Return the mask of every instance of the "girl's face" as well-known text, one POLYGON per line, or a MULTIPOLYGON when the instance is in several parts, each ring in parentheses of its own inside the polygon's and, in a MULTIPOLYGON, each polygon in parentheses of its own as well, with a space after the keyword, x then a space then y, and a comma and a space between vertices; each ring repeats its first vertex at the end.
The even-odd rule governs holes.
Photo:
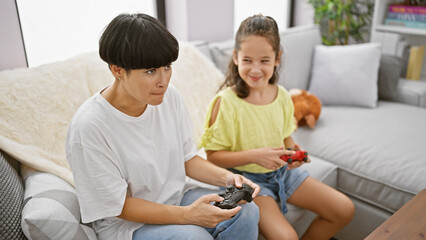
POLYGON ((171 64, 163 67, 150 69, 140 69, 130 70, 128 73, 124 73, 124 75, 121 79, 122 83, 122 88, 127 98, 137 106, 138 105, 145 106, 146 104, 153 105, 157 105, 162 103, 165 94, 171 77, 172 71, 171 64))
POLYGON ((240 43, 240 49, 236 54, 234 50, 233 58, 234 64, 238 66, 238 71, 240 76, 250 89, 261 89, 267 86, 269 80, 272 76, 274 72, 274 67, 278 66, 280 59, 276 57, 276 53, 271 45, 265 37, 257 36, 250 36, 240 43))

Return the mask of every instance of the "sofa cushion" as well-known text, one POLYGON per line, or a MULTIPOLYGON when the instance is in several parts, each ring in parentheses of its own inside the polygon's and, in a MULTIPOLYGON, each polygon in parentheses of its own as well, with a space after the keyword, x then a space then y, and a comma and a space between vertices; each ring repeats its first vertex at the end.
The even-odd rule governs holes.
POLYGON ((309 172, 310 176, 334 188, 338 187, 337 186, 337 171, 338 167, 336 165, 322 159, 311 154, 309 154, 309 155, 311 159, 311 163, 303 164, 300 168, 309 172))
POLYGON ((215 61, 213 59, 213 57, 210 51, 210 47, 208 42, 206 41, 194 41, 190 42, 192 44, 202 53, 211 61, 215 61))
POLYGON ((23 203, 24 191, 23 184, 19 175, 15 170, 4 157, 0 152, 0 154, 0 214, 0 239, 25 239, 24 235, 21 228, 21 214, 23 203))
POLYGON ((279 79, 278 83, 288 89, 296 88, 307 89, 309 84, 312 65, 313 52, 315 45, 321 45, 321 38, 318 25, 308 25, 306 26, 299 26, 284 30, 280 32, 281 42, 283 48, 283 52, 279 75, 279 79))
POLYGON ((397 91, 396 95, 386 100, 393 101, 408 104, 424 108, 426 108, 426 82, 424 81, 417 81, 404 79, 400 79, 399 82, 397 91))
POLYGON ((204 118, 208 105, 218 90, 220 85, 224 81, 224 77, 220 70, 199 50, 192 44, 182 41, 180 43, 180 50, 178 59, 173 64, 173 73, 170 81, 172 82, 182 96, 189 111, 189 113, 193 122, 195 133, 195 137, 197 144, 204 130, 204 118))
POLYGON ((319 45, 315 47, 311 81, 309 87, 309 91, 320 99, 324 105, 350 105, 366 107, 376 107, 378 96, 378 88, 377 84, 381 50, 379 43, 366 43, 362 44, 339 46, 325 46, 319 45))
POLYGON ((228 41, 219 42, 210 44, 210 52, 212 56, 212 58, 216 66, 220 69, 223 74, 226 74, 227 72, 230 61, 231 61, 234 48, 234 40, 226 40, 228 41))
POLYGON ((393 98, 397 93, 399 80, 402 67, 400 57, 385 54, 381 54, 380 63, 378 79, 378 94, 379 98, 384 100, 393 98))
POLYGON ((70 59, 40 66, 33 68, 0 71, 0 148, 19 161, 33 168, 43 171, 50 172, 64 179, 73 184, 72 174, 65 156, 65 148, 64 141, 69 122, 78 107, 89 97, 112 82, 113 78, 106 64, 99 57, 98 53, 82 54, 70 59))
POLYGON ((379 101, 376 109, 335 106, 323 106, 322 115, 314 129, 302 127, 297 130, 294 135, 297 142, 311 154, 327 160, 339 166, 338 181, 338 189, 355 198, 361 199, 390 212, 396 211, 412 197, 426 187, 426 150, 424 143, 426 136, 426 109, 416 107, 408 105, 383 101, 379 101))
POLYGON ((80 210, 76 194, 74 188, 62 179, 52 174, 37 171, 26 168, 23 172, 23 176, 25 184, 25 195, 24 206, 22 212, 22 228, 28 239, 80 239, 84 240, 97 239, 94 230, 89 226, 84 225, 80 223, 80 210))

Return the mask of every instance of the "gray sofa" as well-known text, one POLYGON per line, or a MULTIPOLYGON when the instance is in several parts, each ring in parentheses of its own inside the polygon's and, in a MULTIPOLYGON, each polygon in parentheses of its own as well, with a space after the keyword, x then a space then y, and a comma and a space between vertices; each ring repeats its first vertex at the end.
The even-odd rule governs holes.
MULTIPOLYGON (((426 187, 426 149, 423 142, 426 137, 426 82, 417 82, 401 79, 398 84, 397 93, 386 101, 380 99, 375 108, 333 105, 324 105, 315 129, 299 127, 293 136, 310 154, 313 162, 302 166, 314 177, 348 195, 355 203, 356 213, 352 222, 336 235, 336 239, 363 239, 416 194, 426 187)), ((33 142, 28 140, 21 144, 29 151, 33 151, 31 155, 21 154, 19 144, 11 146, 4 128, 0 134, 0 147, 7 160, 0 156, 1 212, 0 239, 46 239, 96 239, 90 224, 81 224, 78 202, 72 185, 56 172, 43 170, 37 163, 55 156, 64 161, 65 155, 57 156, 49 152, 54 145, 63 146, 64 133, 72 112, 88 97, 110 82, 108 69, 95 53, 81 55, 72 59, 32 69, 20 69, 0 73, 0 93, 7 96, 7 103, 1 102, 0 124, 7 122, 9 126, 20 126, 11 130, 13 137, 29 134, 22 122, 33 115, 17 115, 10 105, 17 104, 25 105, 24 111, 32 112, 31 105, 25 101, 36 101, 43 106, 43 115, 36 115, 29 128, 38 134, 33 142), (43 140, 50 128, 55 129, 55 140, 44 145, 37 142, 43 140), (52 121, 50 126, 45 126, 43 118, 53 118, 62 125, 57 129, 52 121), (52 88, 53 92, 33 91, 36 87, 45 84, 52 88), (67 94, 73 101, 57 101, 57 95, 67 94), (27 91, 31 93, 27 99, 21 99, 22 92, 27 91), (26 164, 32 164, 33 169, 25 168, 26 164), (6 89, 16 85, 18 89, 6 89), (75 85, 73 79, 81 82, 75 85), (40 95, 44 100, 39 102, 40 95)), ((182 94, 188 106, 198 137, 202 131, 204 114, 208 103, 215 93, 221 81, 233 47, 233 40, 217 43, 181 43, 181 52, 178 60, 173 66, 172 82, 182 94)), ((309 89, 315 46, 321 44, 318 26, 303 26, 281 32, 284 54, 279 83, 288 89, 294 88, 309 89)), ((315 215, 308 211, 290 205, 287 217, 301 236, 315 215)), ((189 179, 189 184, 200 184, 189 179)))
MULTIPOLYGON (((387 85, 392 83, 380 82, 377 106, 373 108, 342 105, 331 105, 323 104, 321 115, 314 129, 301 126, 293 135, 298 143, 312 155, 312 163, 303 166, 315 177, 344 193, 350 197, 356 206, 356 213, 352 222, 335 236, 339 239, 363 239, 426 186, 426 82, 401 79, 393 80, 395 91, 393 95, 385 93, 387 85)), ((279 83, 288 89, 296 88, 309 90, 314 62, 315 47, 322 44, 318 26, 300 26, 281 32, 281 40, 284 51, 279 83)), ((222 71, 226 71, 226 66, 233 48, 233 40, 207 44, 203 51, 222 71)), ((313 215, 296 208, 288 216, 300 234, 304 231, 313 215)), ((381 71, 394 71, 385 66, 381 71)), ((393 77, 384 72, 382 78, 393 77)), ((385 78, 380 81, 391 81, 385 78)), ((203 43, 197 43, 201 48, 203 43)), ((390 57, 383 55, 382 59, 390 57)))

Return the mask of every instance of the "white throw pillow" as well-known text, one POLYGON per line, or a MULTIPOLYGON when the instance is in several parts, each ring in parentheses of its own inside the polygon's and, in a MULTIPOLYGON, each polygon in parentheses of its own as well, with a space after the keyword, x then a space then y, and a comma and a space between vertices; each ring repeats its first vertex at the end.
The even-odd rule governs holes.
POLYGON ((79 205, 74 188, 67 182, 53 174, 38 171, 24 167, 22 173, 25 183, 24 206, 22 212, 22 217, 21 226, 25 236, 29 239, 70 239, 93 240, 97 239, 96 234, 89 224, 82 224, 81 221, 79 205))
POLYGON ((362 44, 339 46, 327 46, 319 45, 315 47, 313 66, 309 91, 319 97, 324 105, 345 105, 367 107, 374 107, 377 105, 378 93, 378 71, 380 62, 381 48, 379 43, 366 43, 362 44))

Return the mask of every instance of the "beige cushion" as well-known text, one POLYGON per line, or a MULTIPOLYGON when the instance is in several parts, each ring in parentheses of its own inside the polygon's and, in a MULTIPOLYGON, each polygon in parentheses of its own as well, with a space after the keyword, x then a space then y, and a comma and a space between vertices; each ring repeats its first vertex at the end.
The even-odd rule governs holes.
POLYGON ((224 80, 224 76, 216 66, 192 44, 185 42, 180 42, 180 50, 178 59, 173 65, 173 70, 171 82, 178 90, 182 96, 189 110, 190 115, 194 125, 197 145, 204 130, 204 118, 208 105, 216 93, 220 85, 224 80))
POLYGON ((68 60, 44 65, 39 67, 0 71, 0 104, 1 108, 0 115, 0 148, 24 164, 41 171, 52 173, 73 184, 72 174, 65 157, 64 141, 69 121, 78 107, 90 96, 111 82, 111 75, 106 64, 100 60, 96 53, 80 55, 68 60))
MULTIPOLYGON (((64 142, 69 122, 77 109, 85 100, 114 81, 106 63, 99 58, 98 54, 94 52, 80 55, 64 61, 49 64, 34 68, 9 70, 0 72, 0 130, 0 148, 24 164, 40 171, 52 173, 62 178, 72 185, 74 184, 72 174, 65 156, 64 142)), ((208 104, 216 92, 223 77, 222 73, 201 53, 192 44, 181 42, 179 58, 173 65, 172 82, 181 93, 188 107, 195 126, 197 139, 201 136, 203 129, 204 116, 208 104)))

